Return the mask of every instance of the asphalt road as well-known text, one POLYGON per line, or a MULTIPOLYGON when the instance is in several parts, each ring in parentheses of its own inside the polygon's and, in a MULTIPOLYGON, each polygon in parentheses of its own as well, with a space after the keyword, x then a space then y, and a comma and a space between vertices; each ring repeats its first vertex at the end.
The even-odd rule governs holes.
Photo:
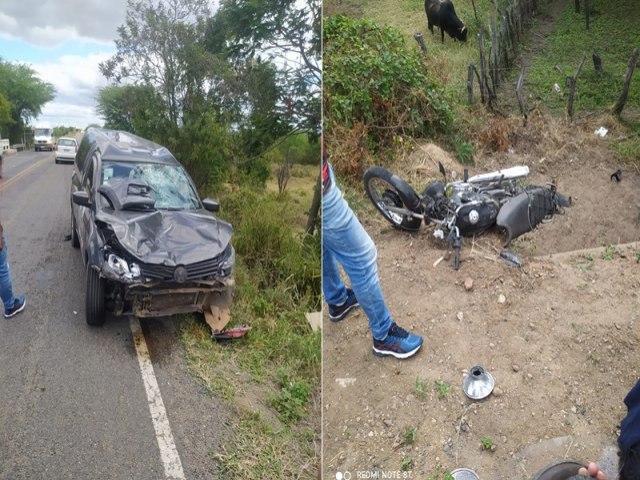
MULTIPOLYGON (((84 319, 84 269, 80 254, 65 238, 70 232, 69 194, 71 165, 55 165, 53 152, 23 152, 5 157, 0 190, 0 220, 4 227, 15 293, 27 295, 26 311, 11 319, 0 318, 0 479, 168 479, 161 458, 128 318, 108 318, 103 328, 88 327, 84 319)), ((208 395, 188 372, 177 336, 175 320, 165 319, 140 320, 173 436, 186 478, 215 478, 211 455, 228 436, 225 408, 208 395)))

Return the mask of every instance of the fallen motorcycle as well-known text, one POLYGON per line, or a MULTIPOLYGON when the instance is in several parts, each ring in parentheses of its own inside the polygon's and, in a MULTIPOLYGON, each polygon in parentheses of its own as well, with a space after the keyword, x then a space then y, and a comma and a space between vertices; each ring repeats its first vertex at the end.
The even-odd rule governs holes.
POLYGON ((420 195, 406 182, 385 168, 377 166, 369 168, 364 174, 364 186, 370 200, 387 221, 397 228, 409 231, 417 231, 423 221, 427 224, 434 223, 439 227, 434 234, 443 240, 446 233, 448 247, 454 250, 454 269, 459 270, 462 237, 475 235, 495 226, 507 231, 506 248, 514 238, 533 229, 543 221, 549 221, 557 213, 562 213, 564 208, 571 206, 571 198, 557 193, 555 180, 543 186, 535 185, 523 185, 523 181, 529 176, 528 166, 518 166, 469 177, 465 168, 463 179, 448 182, 444 166, 439 162, 439 169, 445 181, 432 181, 420 195))

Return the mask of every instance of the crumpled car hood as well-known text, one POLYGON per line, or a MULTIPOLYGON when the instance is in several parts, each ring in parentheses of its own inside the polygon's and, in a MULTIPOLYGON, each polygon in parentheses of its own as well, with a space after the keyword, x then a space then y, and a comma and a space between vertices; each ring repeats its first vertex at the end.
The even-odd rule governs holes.
POLYGON ((151 212, 116 211, 112 214, 102 211, 96 215, 96 219, 110 224, 120 244, 131 254, 144 263, 171 266, 186 265, 210 259, 222 253, 229 243, 233 232, 231 225, 210 215, 195 211, 177 211, 158 210, 151 212))

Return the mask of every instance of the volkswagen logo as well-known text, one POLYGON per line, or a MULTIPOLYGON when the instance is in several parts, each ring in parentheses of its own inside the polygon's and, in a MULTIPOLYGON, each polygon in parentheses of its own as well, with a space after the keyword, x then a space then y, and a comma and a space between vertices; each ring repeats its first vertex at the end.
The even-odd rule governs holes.
POLYGON ((178 266, 174 271, 174 280, 178 283, 184 283, 187 279, 187 271, 185 267, 183 266, 178 266))

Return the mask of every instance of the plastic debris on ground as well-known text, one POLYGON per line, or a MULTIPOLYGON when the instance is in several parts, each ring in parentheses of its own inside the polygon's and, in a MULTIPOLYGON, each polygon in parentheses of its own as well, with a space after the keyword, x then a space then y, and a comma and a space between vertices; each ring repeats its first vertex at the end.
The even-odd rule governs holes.
POLYGON ((240 338, 244 336, 251 330, 251 326, 239 326, 233 328, 222 330, 223 331, 213 333, 213 338, 217 340, 224 340, 240 338))
POLYGON ((500 253, 500 258, 504 261, 509 265, 515 267, 520 268, 523 266, 522 262, 516 254, 508 250, 502 250, 500 253))
POLYGON ((595 130, 594 134, 600 137, 604 137, 607 135, 608 131, 609 130, 604 127, 600 127, 599 129, 595 130))

